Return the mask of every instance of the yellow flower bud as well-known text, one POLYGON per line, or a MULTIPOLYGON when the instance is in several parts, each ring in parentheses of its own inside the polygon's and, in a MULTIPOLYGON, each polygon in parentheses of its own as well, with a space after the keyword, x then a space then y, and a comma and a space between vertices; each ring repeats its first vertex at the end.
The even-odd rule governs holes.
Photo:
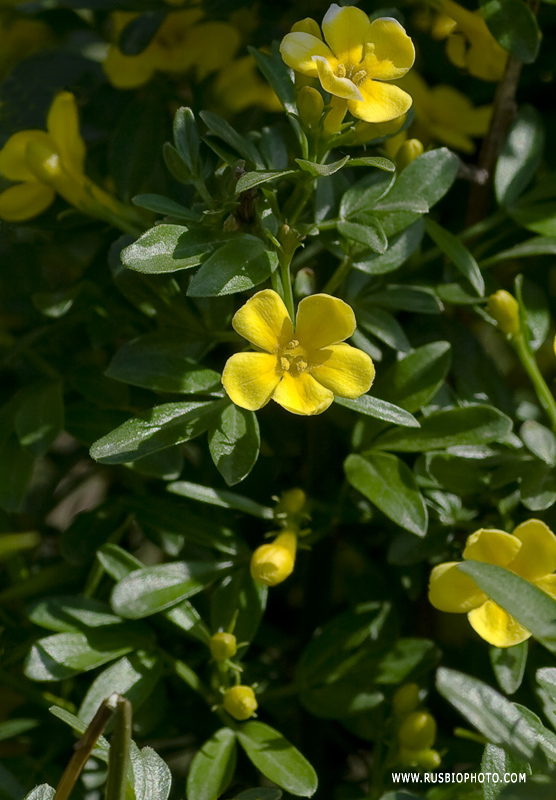
POLYGON ((339 130, 347 111, 347 101, 343 105, 341 104, 332 107, 325 117, 323 124, 323 128, 326 133, 331 135, 339 131, 339 130))
POLYGON ((305 492, 299 488, 295 488, 282 492, 279 504, 278 505, 277 510, 285 513, 289 515, 295 515, 301 513, 307 500, 305 492))
POLYGON ((436 723, 432 715, 425 711, 415 711, 407 716, 400 727, 398 735, 401 746, 411 750, 420 750, 430 748, 434 742, 436 735, 436 723))
POLYGON ((238 685, 227 690, 224 695, 223 702, 223 706, 226 712, 230 714, 235 719, 241 721, 246 720, 252 716, 256 710, 258 706, 254 691, 250 686, 238 685))
POLYGON ((519 305, 515 298, 508 292, 504 290, 500 290, 488 297, 487 311, 495 320, 502 331, 509 336, 514 336, 520 332, 519 305))
POLYGON ((215 661, 222 662, 234 656, 237 651, 237 639, 232 633, 218 632, 212 636, 209 642, 209 646, 212 657, 215 661))
POLYGON ((293 572, 297 546, 297 536, 295 532, 285 531, 279 534, 273 543, 260 546, 253 554, 251 561, 251 574, 254 579, 269 586, 273 586, 282 582, 293 572))
POLYGON ((441 762, 441 758, 438 752, 433 749, 427 748, 418 752, 417 757, 417 765, 427 771, 431 771, 439 767, 441 762))
POLYGON ((320 121, 324 106, 324 101, 319 91, 311 86, 304 86, 299 91, 297 95, 297 105, 300 118, 303 124, 308 128, 314 128, 318 126, 320 121))
POLYGON ((400 171, 407 167, 410 163, 424 152, 424 147, 420 140, 416 139, 409 139, 402 144, 396 155, 396 162, 397 166, 400 171))
POLYGON ((419 686, 415 683, 412 682, 401 686, 395 693, 392 700, 392 703, 395 714, 400 717, 409 714, 415 710, 419 704, 419 686))

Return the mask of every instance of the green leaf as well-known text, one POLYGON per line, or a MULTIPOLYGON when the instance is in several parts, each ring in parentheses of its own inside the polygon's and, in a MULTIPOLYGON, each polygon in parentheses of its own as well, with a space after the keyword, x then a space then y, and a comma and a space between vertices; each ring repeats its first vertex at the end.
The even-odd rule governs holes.
POLYGON ((544 690, 547 693, 551 700, 556 701, 556 668, 552 667, 548 667, 546 668, 542 668, 537 671, 535 676, 538 683, 544 690))
POLYGON ((192 342, 182 341, 183 332, 175 331, 162 331, 144 335, 125 344, 117 351, 104 374, 109 377, 132 385, 163 392, 174 392, 186 394, 207 394, 218 395, 222 393, 221 377, 219 373, 201 366, 198 362, 207 347, 201 342, 192 342))
POLYGON ((186 163, 173 145, 169 142, 164 142, 162 149, 163 158, 167 169, 177 181, 185 185, 192 184, 194 180, 186 163))
POLYGON ((481 772, 490 774, 483 784, 484 800, 498 800, 499 797, 504 796, 505 778, 505 774, 516 773, 525 773, 530 776, 531 770, 530 765, 522 760, 515 757, 501 748, 491 744, 487 744, 484 751, 481 766, 481 772), (495 783, 492 777, 494 773, 499 776, 499 780, 495 783))
POLYGON ((388 246, 388 241, 381 224, 377 219, 369 215, 366 215, 365 225, 354 221, 348 221, 340 220, 337 224, 337 228, 340 234, 351 240, 363 245, 379 253, 384 253, 388 246))
POLYGON ((279 786, 294 795, 304 797, 311 797, 317 789, 318 781, 317 775, 311 765, 297 749, 278 732, 266 724, 255 721, 247 721, 237 729, 236 734, 239 741, 249 758, 258 770, 279 786))
POLYGON ((197 752, 191 764, 187 781, 187 794, 188 800, 217 800, 227 789, 234 775, 237 754, 236 737, 234 731, 229 728, 221 728, 212 735, 197 752))
POLYGON ((6 741, 17 737, 35 728, 40 724, 37 719, 21 718, 13 718, 11 719, 0 722, 0 741, 6 741))
POLYGON ((276 252, 266 250, 262 240, 249 234, 238 234, 235 238, 218 248, 203 264, 191 281, 188 291, 189 296, 199 297, 220 296, 249 290, 266 280, 279 264, 276 252))
POLYGON ((36 681, 59 681, 96 668, 108 662, 113 661, 142 645, 148 644, 144 637, 138 636, 134 627, 130 627, 127 623, 94 628, 86 634, 78 632, 68 633, 60 633, 38 640, 33 646, 26 660, 24 671, 27 678, 36 681))
POLYGON ((521 315, 524 319, 529 332, 528 336, 530 345, 533 351, 537 351, 543 343, 548 335, 551 323, 551 318, 546 293, 541 287, 518 274, 515 280, 516 297, 520 305, 521 315))
POLYGON ((235 189, 236 194, 238 194, 251 189, 259 185, 273 181, 277 179, 291 175, 296 174, 297 170, 278 170, 276 171, 262 171, 248 172, 241 176, 237 182, 235 189))
POLYGON ((136 206, 147 209, 156 213, 181 219, 187 222, 198 222, 200 218, 199 214, 166 197, 155 194, 142 194, 133 196, 132 203, 136 206))
POLYGON ((290 71, 284 62, 277 46, 273 46, 272 54, 267 54, 256 48, 248 46, 248 50, 255 60, 259 69, 265 78, 272 87, 286 110, 290 114, 297 114, 296 96, 295 87, 290 74, 290 71))
POLYGON ((393 402, 408 411, 413 412, 419 410, 429 402, 434 396, 443 384, 451 363, 451 348, 448 342, 438 341, 423 346, 405 356, 377 378, 373 389, 379 396, 388 401, 393 402))
POLYGON ((451 187, 456 177, 459 167, 460 161, 458 157, 446 148, 439 148, 428 151, 415 159, 398 175, 395 183, 387 197, 388 205, 402 203, 408 197, 423 200, 429 208, 435 205, 447 192, 451 187))
POLYGON ((229 630, 233 623, 233 631, 239 643, 250 643, 254 637, 266 608, 268 592, 268 587, 254 580, 247 565, 224 578, 214 590, 211 595, 211 626, 213 630, 229 630))
POLYGON ((363 395, 354 400, 339 397, 335 397, 335 402, 343 406, 351 409, 359 413, 406 427, 419 427, 420 423, 413 415, 401 408, 378 398, 368 395, 363 395))
MULTIPOLYGON (((87 725, 77 717, 61 707, 53 706, 48 709, 52 715, 61 720, 71 727, 76 732, 82 735, 87 731, 87 725)), ((109 742, 101 735, 97 740, 92 755, 107 763, 109 751, 109 742)))
POLYGON ((484 296, 485 287, 483 278, 477 263, 472 255, 459 238, 439 225, 428 217, 425 223, 425 230, 444 254, 450 260, 473 287, 480 297, 484 296))
POLYGON ((535 61, 538 54, 541 36, 535 16, 527 5, 521 0, 480 0, 481 13, 489 30, 500 46, 517 59, 527 64, 535 61))
MULTIPOLYGON (((398 310, 405 310, 423 314, 440 314, 443 310, 442 304, 432 290, 427 287, 403 285, 397 285, 389 284, 384 291, 373 292, 369 297, 369 302, 375 305, 398 310)), ((372 313, 376 313, 374 307, 372 313)))
POLYGON ((135 800, 168 800, 171 791, 172 775, 167 764, 153 749, 147 746, 138 751, 137 748, 131 747, 131 754, 134 782, 134 794, 135 800))
POLYGON ((61 382, 37 382, 28 385, 18 393, 17 398, 18 406, 15 417, 15 429, 21 446, 37 457, 44 455, 64 428, 64 415, 63 388, 61 382))
POLYGON ((21 447, 15 433, 7 433, 7 431, 0 431, 0 507, 9 512, 19 512, 23 510, 27 493, 28 486, 31 480, 35 458, 27 450, 21 447))
POLYGON ((348 482, 382 511, 389 519, 417 536, 425 536, 428 524, 428 514, 424 500, 418 489, 413 473, 405 463, 395 456, 385 453, 370 452, 363 456, 352 454, 344 461, 344 469, 348 482))
POLYGON ((139 619, 162 611, 201 591, 233 568, 232 562, 176 562, 148 567, 132 572, 115 586, 111 598, 111 604, 115 611, 124 617, 131 619, 139 619))
POLYGON ((358 157, 350 159, 349 166, 352 167, 362 166, 369 167, 374 167, 389 172, 395 172, 396 170, 395 164, 389 159, 381 157, 358 157))
POLYGON ((556 477, 554 468, 538 462, 529 463, 521 476, 520 489, 521 501, 525 507, 532 511, 541 511, 550 508, 556 501, 556 477))
MULTIPOLYGON (((513 206, 518 200, 534 176, 540 163, 544 148, 544 132, 541 115, 534 107, 525 105, 519 108, 519 112, 511 126, 497 161, 494 179, 494 186, 498 203, 503 207, 513 206)), ((523 9, 527 8, 521 0, 515 0, 523 9)), ((498 2, 498 0, 489 0, 489 2, 498 2)))
POLYGON ((53 800, 56 790, 52 787, 47 784, 42 784, 37 786, 30 792, 25 796, 24 800, 53 800))
POLYGON ((437 673, 436 684, 438 690, 464 717, 472 725, 494 744, 504 747, 520 759, 538 764, 542 768, 546 766, 546 757, 539 746, 536 733, 530 724, 514 705, 493 689, 477 679, 447 668, 440 668, 437 673))
POLYGON ((117 624, 122 622, 121 618, 113 614, 108 604, 92 598, 77 596, 52 596, 37 601, 31 605, 28 614, 28 619, 35 624, 52 631, 61 632, 87 632, 88 629, 103 626, 117 624))
POLYGON ((168 224, 160 224, 150 229, 132 244, 124 248, 121 252, 121 259, 123 264, 130 269, 144 273, 153 274, 168 273, 196 266, 201 263, 201 255, 209 249, 209 245, 205 244, 199 245, 196 253, 184 258, 177 258, 174 254, 182 235, 188 232, 187 227, 168 224))
POLYGON ((503 691, 507 694, 511 694, 515 693, 522 683, 523 678, 527 661, 528 649, 528 641, 510 647, 504 648, 491 647, 489 653, 494 672, 498 682, 503 691))
POLYGON ((127 697, 133 705, 136 712, 148 698, 162 675, 162 662, 157 654, 147 654, 140 651, 127 657, 121 658, 98 675, 90 686, 77 714, 84 723, 89 724, 95 715, 102 701, 112 693, 116 692, 127 697))
POLYGON ((281 800, 282 793, 278 788, 262 787, 251 789, 246 790, 235 796, 234 800, 281 800))
POLYGON ((199 172, 199 157, 200 139, 193 111, 188 107, 181 107, 175 112, 173 127, 174 142, 177 150, 190 172, 192 176, 197 176, 199 172))
POLYGON ((421 452, 445 448, 458 445, 479 445, 494 441, 499 441, 508 435, 512 428, 512 420, 494 407, 480 404, 459 408, 445 409, 434 412, 421 420, 421 427, 416 430, 392 430, 380 435, 372 446, 382 450, 392 450, 398 452, 421 452))
POLYGON ((73 306, 78 296, 84 288, 84 284, 78 284, 66 289, 44 292, 36 292, 31 295, 31 299, 34 307, 44 315, 53 319, 58 319, 65 315, 73 306))
POLYGON ((507 260, 523 258, 527 258, 538 255, 556 255, 556 237, 537 236, 481 261, 480 264, 484 267, 507 260))
POLYGON ((91 457, 102 463, 124 463, 135 460, 151 453, 188 441, 206 431, 220 412, 223 401, 189 402, 163 404, 127 421, 113 431, 96 442, 91 449, 91 457))
POLYGON ((423 237, 424 229, 423 220, 419 219, 404 231, 391 239, 389 241, 387 250, 382 254, 374 253, 353 263, 354 268, 371 275, 378 275, 392 272, 400 267, 419 247, 423 237))
POLYGON ((347 219, 360 213, 373 210, 375 206, 381 198, 387 194, 394 183, 395 178, 392 174, 381 172, 371 172, 348 189, 343 196, 340 204, 339 215, 342 220, 347 219))
POLYGON ((396 318, 388 312, 380 308, 372 307, 361 308, 357 305, 356 314, 359 325, 372 334, 391 347, 402 352, 407 352, 411 349, 411 345, 402 327, 396 318))
POLYGON ((223 410, 218 421, 213 426, 208 433, 209 448, 213 462, 229 487, 240 482, 251 472, 258 458, 260 447, 260 436, 259 427, 256 415, 252 412, 230 403, 223 410))
POLYGON ((342 160, 328 164, 321 164, 298 158, 294 159, 300 168, 315 177, 327 177, 335 173, 344 167, 350 160, 350 156, 345 156, 342 160))
POLYGON ((274 516, 273 510, 254 501, 247 497, 223 490, 214 489, 210 487, 183 481, 168 484, 167 490, 173 493, 209 504, 249 514, 262 519, 272 520, 274 516))
POLYGON ((216 113, 208 111, 203 111, 199 114, 211 133, 215 135, 231 147, 235 152, 249 163, 256 169, 264 169, 264 164, 260 155, 255 145, 247 138, 238 133, 230 124, 216 113))
POLYGON ((533 636, 552 652, 556 652, 556 601, 532 583, 499 566, 473 561, 465 561, 458 565, 458 569, 471 576, 475 582, 492 600, 503 608, 531 632, 533 636))

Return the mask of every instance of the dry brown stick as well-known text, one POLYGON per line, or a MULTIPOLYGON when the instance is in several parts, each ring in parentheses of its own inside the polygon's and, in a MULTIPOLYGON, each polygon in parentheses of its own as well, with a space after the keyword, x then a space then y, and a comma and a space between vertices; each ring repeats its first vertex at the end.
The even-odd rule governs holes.
POLYGON ((493 107, 493 112, 489 129, 481 148, 478 161, 478 172, 485 178, 480 182, 476 182, 471 185, 466 222, 466 228, 474 225, 486 216, 488 212, 488 207, 496 162, 517 108, 515 98, 520 75, 523 63, 514 57, 509 56, 504 74, 496 90, 493 107))

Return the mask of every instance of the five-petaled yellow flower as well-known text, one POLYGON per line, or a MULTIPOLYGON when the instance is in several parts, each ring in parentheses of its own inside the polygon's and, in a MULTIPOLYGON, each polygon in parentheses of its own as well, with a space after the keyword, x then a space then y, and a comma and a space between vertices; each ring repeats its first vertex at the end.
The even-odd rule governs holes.
MULTIPOLYGON (((529 581, 556 599, 556 537, 542 521, 531 519, 518 526, 511 534, 495 529, 479 529, 468 538, 462 557, 503 567, 529 581)), ((468 575, 461 572, 457 567, 458 562, 446 562, 435 567, 430 576, 429 599, 433 606, 442 611, 456 613, 467 613, 470 624, 483 639, 496 647, 510 647, 528 639, 532 634, 514 618, 485 594, 468 575)))
POLYGON ((234 404, 249 410, 257 410, 264 406, 271 398, 293 414, 310 415, 320 414, 328 408, 336 395, 346 398, 356 398, 368 391, 373 381, 375 370, 371 359, 366 353, 343 342, 354 333, 356 326, 355 316, 351 307, 338 298, 323 294, 312 295, 300 301, 297 313, 295 330, 284 303, 275 291, 268 289, 257 293, 236 313, 232 321, 235 330, 264 352, 247 352, 234 354, 226 364, 222 378, 225 389, 234 404))
POLYGON ((363 11, 355 7, 332 4, 323 19, 322 28, 326 43, 322 39, 315 20, 306 20, 294 26, 293 31, 285 36, 280 47, 284 62, 296 71, 310 77, 318 77, 323 88, 347 107, 354 117, 373 123, 386 122, 405 114, 411 106, 411 97, 399 87, 385 82, 400 79, 414 64, 415 52, 412 42, 399 22, 391 18, 381 18, 371 21, 363 11))

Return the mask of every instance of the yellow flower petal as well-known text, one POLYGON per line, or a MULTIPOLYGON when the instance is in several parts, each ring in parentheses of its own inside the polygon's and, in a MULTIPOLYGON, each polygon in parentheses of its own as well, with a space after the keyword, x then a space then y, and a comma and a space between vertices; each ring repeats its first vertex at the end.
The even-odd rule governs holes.
POLYGON ((109 49, 107 57, 102 65, 105 73, 113 86, 120 89, 130 89, 139 87, 149 81, 152 77, 155 71, 155 67, 150 57, 145 57, 145 53, 138 56, 126 56, 120 52, 116 46, 112 45, 109 49))
POLYGON ((348 106, 350 111, 354 116, 367 122, 377 123, 392 120, 406 113, 412 105, 412 97, 397 86, 388 84, 373 80, 367 78, 359 87, 364 99, 360 102, 350 100, 348 106))
POLYGON ((530 637, 531 633, 506 611, 491 600, 487 600, 483 605, 469 612, 468 617, 470 623, 474 630, 487 642, 497 647, 509 647, 521 643, 530 637))
POLYGON ((374 379, 375 371, 371 358, 364 352, 347 344, 337 344, 318 351, 320 366, 311 368, 311 373, 316 380, 336 395, 347 398, 356 398, 368 391, 374 379))
POLYGON ((41 142, 52 146, 52 140, 46 132, 37 130, 25 130, 16 133, 9 138, 0 152, 0 173, 9 180, 14 181, 30 181, 35 180, 35 177, 29 168, 26 158, 27 145, 33 141, 41 142))
POLYGON ((278 294, 270 288, 257 293, 247 301, 243 307, 238 310, 232 321, 233 328, 242 336, 256 346, 268 352, 274 352, 280 346, 285 344, 293 338, 293 326, 284 303, 278 294))
POLYGON ((35 181, 29 181, 10 187, 0 194, 0 219, 12 222, 19 222, 28 220, 42 213, 51 205, 55 198, 55 193, 51 188, 35 181))
POLYGON ((453 613, 464 613, 483 604, 488 599, 486 594, 479 589, 472 579, 457 568, 458 562, 446 562, 435 566, 431 573, 429 587, 429 600, 434 607, 442 611, 453 613))
POLYGON ((521 547, 520 541, 514 536, 498 529, 480 529, 468 537, 463 554, 463 559, 470 559, 503 567, 507 567, 516 556, 521 547))
POLYGON ((57 151, 66 170, 76 176, 83 175, 86 152, 85 144, 80 134, 79 119, 75 97, 69 92, 61 92, 55 98, 50 108, 47 118, 47 129, 55 143, 57 151))
POLYGON ((313 60, 316 64, 318 72, 319 79, 323 88, 332 95, 346 99, 363 101, 363 97, 356 85, 349 79, 345 77, 339 77, 335 75, 328 60, 320 56, 314 56, 313 60))
POLYGON ((298 307, 295 333, 301 344, 306 350, 317 350, 343 341, 351 336, 355 332, 356 324, 354 312, 348 304, 338 298, 323 294, 315 294, 301 300, 298 307))
POLYGON ((187 69, 190 64, 195 64, 198 76, 201 80, 209 74, 221 68, 231 61, 240 44, 240 34, 231 24, 223 22, 206 22, 193 27, 184 47, 177 49, 179 53, 187 54, 187 61, 182 68, 178 61, 178 71, 187 69))
POLYGON ((316 77, 318 73, 316 64, 313 60, 313 56, 320 56, 326 59, 333 59, 333 54, 329 47, 321 40, 308 33, 299 32, 295 32, 286 35, 280 45, 280 52, 285 63, 294 70, 308 76, 316 77))
POLYGON ((333 400, 333 392, 321 385, 307 372, 303 372, 294 378, 286 372, 274 392, 273 399, 291 413, 302 415, 313 415, 320 414, 328 408, 333 400))
POLYGON ((535 580, 551 574, 556 570, 556 537, 544 522, 532 518, 518 526, 513 532, 513 536, 522 542, 522 546, 513 561, 507 567, 520 576, 529 580, 535 580))
POLYGON ((323 19, 322 28, 326 41, 339 61, 356 65, 360 63, 362 59, 365 42, 369 39, 371 24, 368 16, 365 12, 354 6, 341 7, 336 4, 332 4, 323 19))
POLYGON ((264 406, 269 400, 280 380, 280 375, 277 370, 276 357, 265 353, 248 352, 235 354, 229 358, 225 366, 222 377, 223 386, 233 403, 248 410, 257 410, 264 406))
POLYGON ((555 599, 556 599, 556 574, 552 574, 539 579, 533 581, 534 585, 541 589, 555 599))
POLYGON ((368 41, 374 45, 374 49, 365 57, 364 64, 365 68, 369 70, 369 77, 390 80, 400 78, 408 72, 415 60, 415 51, 412 41, 398 21, 392 18, 385 17, 374 20, 371 24, 367 37, 368 41))
POLYGON ((322 36, 320 28, 318 24, 314 19, 310 18, 304 18, 306 19, 297 22, 292 26, 291 31, 292 33, 297 32, 301 32, 310 34, 322 41, 322 36))

